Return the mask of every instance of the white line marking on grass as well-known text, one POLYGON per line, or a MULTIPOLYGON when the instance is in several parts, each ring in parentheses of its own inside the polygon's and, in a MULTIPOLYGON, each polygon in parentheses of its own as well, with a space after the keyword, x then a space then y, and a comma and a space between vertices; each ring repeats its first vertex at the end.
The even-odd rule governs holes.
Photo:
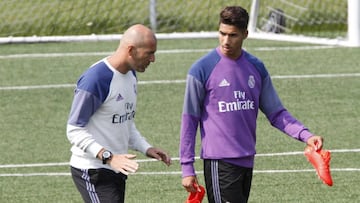
POLYGON ((65 173, 61 172, 57 173, 48 173, 44 172, 46 173, 16 173, 0 174, 0 177, 24 177, 41 176, 69 176, 72 174, 70 173, 65 173))
POLYGON ((338 46, 333 46, 326 45, 322 46, 305 46, 287 47, 264 47, 254 48, 254 50, 259 51, 275 51, 286 50, 284 51, 293 50, 308 50, 323 49, 338 48, 338 46))
POLYGON ((27 58, 40 58, 59 57, 66 57, 89 56, 105 56, 111 54, 110 52, 74 52, 72 53, 38 53, 20 54, 1 55, 0 54, 0 59, 8 59, 27 58))
MULTIPOLYGON (((360 77, 360 73, 340 73, 336 74, 324 74, 302 75, 276 75, 272 76, 272 79, 293 79, 314 78, 327 78, 348 77, 360 77)), ((50 85, 41 85, 19 86, 6 86, 0 87, 0 90, 24 90, 39 89, 43 89, 64 88, 74 88, 76 84, 54 84, 50 85)), ((139 81, 138 84, 141 85, 162 84, 175 84, 184 83, 187 81, 185 80, 153 80, 151 81, 139 81)))
POLYGON ((161 53, 165 54, 174 53, 192 53, 207 52, 211 51, 213 49, 175 49, 171 50, 159 50, 155 53, 161 53))
MULTIPOLYGON (((24 164, 14 164, 0 165, 0 168, 17 168, 36 167, 44 167, 63 166, 68 166, 70 162, 61 162, 57 163, 44 163, 24 164)), ((272 153, 260 154, 256 154, 256 157, 265 157, 282 156, 301 155, 305 154, 304 153, 303 151, 296 151, 292 152, 288 152, 272 153)), ((330 150, 332 154, 333 153, 347 153, 360 152, 360 149, 333 149, 335 150, 330 150)), ((135 160, 140 163, 143 162, 156 162, 159 160, 149 158, 147 159, 141 159, 135 160)), ((171 161, 180 161, 179 157, 175 157, 171 159, 173 160, 171 161)), ((200 159, 200 157, 198 156, 194 158, 196 159, 200 159)))
MULTIPOLYGON (((74 52, 72 53, 36 53, 22 54, 18 54, 0 55, 0 59, 8 59, 27 58, 41 58, 62 57, 68 57, 89 56, 106 56, 112 54, 112 52, 74 52)), ((191 53, 204 52, 208 52, 212 50, 210 49, 174 49, 172 50, 159 50, 155 53, 168 54, 191 53)))
POLYGON ((0 165, 0 168, 19 168, 36 167, 45 167, 62 166, 69 166, 69 162, 60 162, 58 163, 42 163, 26 164, 12 164, 4 165, 0 165))
MULTIPOLYGON (((48 172, 50 173, 44 172, 46 173, 8 173, 0 174, 0 177, 22 177, 43 176, 69 176, 72 174, 65 172, 48 172)), ((39 167, 62 166, 67 166, 70 164, 67 162, 63 162, 61 163, 48 163, 26 164, 18 164, 0 165, 0 168, 12 168, 33 167, 39 167)), ((314 169, 309 169, 287 170, 282 170, 276 169, 278 170, 254 170, 254 173, 264 173, 268 174, 277 173, 289 173, 310 172, 314 172, 314 169)), ((139 172, 130 175, 181 175, 181 171, 159 171, 157 172, 139 172)), ((259 154, 255 155, 258 157, 281 156, 297 155, 301 155, 305 152, 299 151, 293 152, 287 152, 273 153, 259 154)), ((359 172, 360 168, 331 168, 331 172, 359 172)), ((333 153, 343 153, 360 152, 360 149, 336 149, 332 150, 329 150, 333 153)), ((136 162, 153 162, 158 160, 152 159, 140 159, 136 162)), ((180 159, 178 157, 171 160, 175 161, 180 159)), ((198 171, 195 173, 201 174, 204 172, 198 171)), ((195 157, 195 159, 199 159, 199 157, 195 157)))
POLYGON ((139 81, 138 84, 140 85, 155 84, 171 84, 184 83, 187 81, 185 80, 154 80, 152 81, 139 81))
POLYGON ((321 74, 303 75, 285 75, 281 76, 281 75, 270 76, 274 79, 294 79, 311 78, 327 78, 344 77, 359 77, 360 75, 360 73, 339 73, 337 74, 321 74))
POLYGON ((40 85, 22 86, 10 86, 0 87, 0 90, 21 90, 38 89, 46 89, 63 88, 70 88, 70 87, 74 88, 75 86, 75 84, 54 84, 52 85, 40 85))
MULTIPOLYGON (((297 169, 299 170, 293 169, 295 170, 255 170, 252 172, 257 173, 266 173, 270 174, 277 173, 292 173, 311 172, 315 172, 315 169, 297 169)), ((180 175, 183 173, 180 171, 165 172, 167 171, 163 172, 138 172, 134 174, 130 174, 133 175, 180 175)), ((345 171, 348 172, 359 172, 360 170, 360 168, 330 168, 331 172, 336 172, 334 171, 341 172, 345 171)), ((202 171, 196 171, 197 174, 201 174, 204 172, 202 171)))
MULTIPOLYGON (((0 177, 24 177, 43 176, 71 176, 71 173, 65 172, 53 172, 45 173, 47 172, 43 173, 8 173, 0 174, 0 177)), ((299 170, 293 169, 295 170, 256 170, 252 171, 256 174, 259 173, 264 174, 285 173, 298 173, 311 172, 315 172, 315 170, 313 169, 297 169, 299 170)), ((137 172, 133 174, 129 174, 132 175, 180 175, 183 173, 180 171, 160 171, 156 172, 137 172)), ((331 172, 360 172, 360 168, 331 168, 331 172)), ((203 174, 203 171, 196 171, 197 174, 203 174)))
MULTIPOLYGON (((0 90, 20 90, 39 89, 46 89, 65 88, 73 88, 77 85, 73 84, 54 84, 52 85, 40 85, 22 86, 10 86, 0 87, 0 90)), ((156 84, 169 84, 184 83, 187 81, 183 80, 154 80, 152 81, 139 81, 138 83, 139 85, 156 84)))
MULTIPOLYGON (((20 54, 16 54, 0 55, 0 59, 7 59, 28 58, 40 58, 61 57, 68 57, 89 56, 106 56, 112 54, 112 52, 73 52, 71 53, 36 53, 20 54)), ((259 51, 269 51, 286 50, 284 51, 291 50, 312 50, 319 49, 340 48, 337 46, 291 46, 289 47, 263 47, 255 48, 252 50, 259 51)), ((174 54, 183 53, 191 53, 208 52, 212 50, 213 49, 173 49, 169 50, 158 50, 157 53, 166 54, 171 54, 176 53, 174 54)), ((243 48, 247 49, 246 47, 243 48)))
MULTIPOLYGON (((272 153, 260 154, 256 154, 256 157, 260 157, 275 156, 280 156, 297 155, 303 155, 304 153, 304 151, 296 151, 294 152, 288 152, 272 153)), ((335 149, 331 150, 328 150, 332 153, 345 153, 360 152, 360 149, 335 149)))
MULTIPOLYGON (((315 172, 315 169, 302 169, 296 170, 296 169, 294 170, 254 170, 254 173, 294 173, 311 172, 315 172)), ((342 171, 351 172, 359 172, 360 170, 360 168, 330 168, 330 171, 333 172, 344 172, 342 171)))

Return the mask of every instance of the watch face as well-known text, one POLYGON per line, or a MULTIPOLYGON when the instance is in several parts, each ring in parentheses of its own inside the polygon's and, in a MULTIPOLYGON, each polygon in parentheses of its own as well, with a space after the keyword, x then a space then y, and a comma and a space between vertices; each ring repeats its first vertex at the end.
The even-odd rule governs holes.
POLYGON ((106 164, 108 160, 110 160, 112 157, 112 153, 109 151, 104 151, 102 154, 102 160, 103 164, 106 164))
POLYGON ((102 157, 103 155, 103 158, 107 159, 108 158, 112 155, 111 154, 109 151, 104 151, 102 157))

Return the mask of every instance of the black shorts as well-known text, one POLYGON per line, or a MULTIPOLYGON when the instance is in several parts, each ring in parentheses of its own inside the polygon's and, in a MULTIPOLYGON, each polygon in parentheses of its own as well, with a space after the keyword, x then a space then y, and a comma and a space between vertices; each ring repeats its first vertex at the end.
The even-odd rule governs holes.
POLYGON ((71 166, 71 172, 73 180, 85 203, 98 203, 102 202, 113 203, 123 203, 125 196, 125 187, 127 176, 121 173, 115 173, 114 171, 107 169, 78 169, 71 166))
POLYGON ((238 166, 219 160, 204 160, 204 172, 207 194, 208 199, 209 203, 246 203, 249 197, 251 185, 253 170, 252 168, 247 168, 238 166))

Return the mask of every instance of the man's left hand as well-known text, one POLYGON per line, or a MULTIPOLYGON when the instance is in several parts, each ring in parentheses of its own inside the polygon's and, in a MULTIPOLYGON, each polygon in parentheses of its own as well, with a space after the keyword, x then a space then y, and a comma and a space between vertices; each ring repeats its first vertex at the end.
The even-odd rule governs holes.
POLYGON ((146 155, 149 157, 154 158, 160 161, 162 161, 168 166, 172 165, 171 164, 171 158, 167 153, 162 150, 158 148, 152 147, 151 147, 146 151, 146 155))

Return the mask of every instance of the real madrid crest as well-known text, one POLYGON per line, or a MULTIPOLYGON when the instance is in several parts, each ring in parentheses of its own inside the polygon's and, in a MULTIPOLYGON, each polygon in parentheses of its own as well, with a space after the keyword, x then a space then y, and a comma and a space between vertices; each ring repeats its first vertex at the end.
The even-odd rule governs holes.
POLYGON ((248 79, 248 85, 250 88, 254 88, 255 86, 255 79, 253 75, 250 75, 248 79))

